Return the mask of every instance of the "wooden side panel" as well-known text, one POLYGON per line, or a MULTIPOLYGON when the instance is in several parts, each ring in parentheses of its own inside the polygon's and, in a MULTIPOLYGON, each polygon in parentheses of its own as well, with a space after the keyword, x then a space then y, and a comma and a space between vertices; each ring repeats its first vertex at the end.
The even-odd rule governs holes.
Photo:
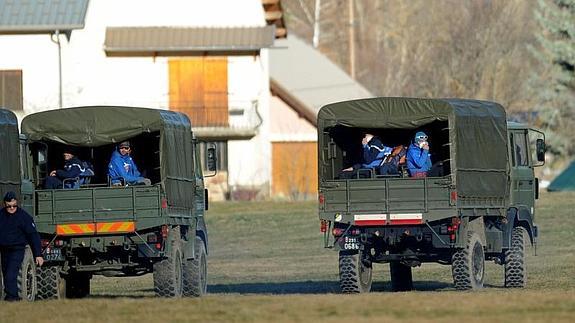
POLYGON ((228 126, 228 120, 227 67, 227 58, 214 58, 196 57, 198 58, 173 59, 169 61, 169 92, 170 110, 179 111, 187 114, 191 118, 193 126, 228 126))
POLYGON ((205 58, 204 63, 204 100, 206 111, 208 124, 219 126, 228 126, 228 90, 227 86, 228 82, 227 75, 227 58, 205 58))
POLYGON ((274 142, 272 146, 272 193, 275 195, 281 195, 295 199, 309 197, 317 194, 317 142, 274 142))

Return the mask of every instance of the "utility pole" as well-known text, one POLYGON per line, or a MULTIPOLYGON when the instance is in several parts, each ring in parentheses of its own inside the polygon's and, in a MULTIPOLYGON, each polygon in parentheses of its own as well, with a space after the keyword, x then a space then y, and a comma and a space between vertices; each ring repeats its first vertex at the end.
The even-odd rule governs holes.
POLYGON ((354 17, 354 0, 348 0, 349 26, 348 25, 349 31, 349 51, 350 71, 350 75, 353 79, 357 78, 355 76, 355 48, 354 17))
POLYGON ((313 39, 313 47, 316 48, 318 47, 319 43, 320 31, 320 27, 319 22, 320 16, 321 0, 315 0, 314 24, 313 39))
POLYGON ((58 47, 58 61, 59 83, 59 101, 58 106, 60 109, 63 107, 62 80, 62 62, 61 47, 60 36, 60 32, 61 31, 57 30, 51 35, 51 39, 58 47))

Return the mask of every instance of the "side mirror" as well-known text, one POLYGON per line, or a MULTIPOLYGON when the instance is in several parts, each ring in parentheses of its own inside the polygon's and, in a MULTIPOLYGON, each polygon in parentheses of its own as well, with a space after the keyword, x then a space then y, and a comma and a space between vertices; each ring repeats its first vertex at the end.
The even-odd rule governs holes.
POLYGON ((546 161, 545 160, 545 154, 546 150, 545 141, 542 139, 537 139, 536 142, 536 151, 537 161, 542 162, 546 161))
POLYGON ((215 147, 212 146, 207 149, 207 167, 208 171, 216 171, 217 160, 216 151, 215 147))

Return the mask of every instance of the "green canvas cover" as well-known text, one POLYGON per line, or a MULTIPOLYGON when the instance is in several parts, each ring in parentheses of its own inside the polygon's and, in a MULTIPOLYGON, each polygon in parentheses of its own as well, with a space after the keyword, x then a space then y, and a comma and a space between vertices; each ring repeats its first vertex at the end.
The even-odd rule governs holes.
MULTIPOLYGON (((390 128, 415 129, 435 121, 448 121, 450 134, 452 169, 459 197, 506 197, 508 159, 507 152, 507 131, 505 108, 496 103, 485 101, 461 99, 382 98, 373 98, 334 103, 322 107, 318 114, 318 130, 321 134, 325 129, 338 125, 365 128, 390 128)), ((323 148, 323 136, 319 136, 319 145, 323 148)))
POLYGON ((547 189, 549 191, 575 191, 575 161, 572 161, 569 166, 554 179, 550 184, 547 189))
POLYGON ((2 156, 2 164, 0 168, 0 199, 8 191, 15 191, 19 197, 19 195, 21 180, 19 156, 19 142, 18 121, 16 115, 10 110, 0 108, 0 156, 2 156))
POLYGON ((53 141, 67 145, 83 147, 94 147, 121 142, 143 133, 160 132, 160 172, 162 179, 162 183, 168 196, 168 203, 172 206, 191 208, 193 203, 188 192, 193 192, 194 188, 193 160, 191 123, 187 116, 177 112, 155 109, 108 106, 90 106, 53 110, 31 114, 24 118, 22 122, 22 132, 30 141, 53 141))

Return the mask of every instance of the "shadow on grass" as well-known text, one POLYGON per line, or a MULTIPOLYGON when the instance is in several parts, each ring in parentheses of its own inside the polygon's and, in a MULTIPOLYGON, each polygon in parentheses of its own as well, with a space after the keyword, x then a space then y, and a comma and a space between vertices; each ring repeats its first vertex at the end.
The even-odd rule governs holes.
MULTIPOLYGON (((251 283, 229 284, 220 284, 208 286, 208 293, 215 294, 235 293, 244 294, 274 294, 278 295, 293 294, 331 294, 340 292, 339 281, 300 281, 298 282, 270 283, 251 283)), ((452 284, 434 281, 418 281, 414 283, 414 291, 437 291, 445 289, 452 289, 452 284)), ((391 282, 373 282, 372 289, 373 292, 391 292, 391 282)))

